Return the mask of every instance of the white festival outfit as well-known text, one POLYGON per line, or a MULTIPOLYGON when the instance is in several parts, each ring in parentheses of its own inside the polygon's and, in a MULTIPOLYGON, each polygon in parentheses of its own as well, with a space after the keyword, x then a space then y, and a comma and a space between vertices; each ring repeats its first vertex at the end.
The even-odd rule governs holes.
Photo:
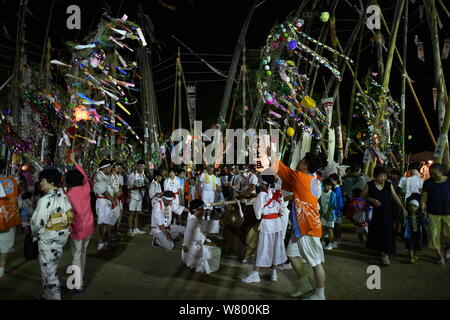
POLYGON ((170 191, 174 193, 175 194, 175 198, 174 202, 178 204, 180 203, 179 200, 179 194, 178 194, 181 188, 180 181, 178 177, 176 175, 172 180, 171 176, 164 180, 164 191, 170 191))
POLYGON ((164 197, 154 197, 152 201, 151 234, 156 238, 156 244, 166 249, 171 250, 174 248, 174 242, 168 239, 165 234, 159 227, 162 226, 174 237, 184 234, 185 227, 179 225, 173 224, 171 226, 172 217, 172 213, 179 215, 183 214, 184 207, 176 203, 172 200, 170 204, 166 206, 163 201, 164 197))
POLYGON ((68 239, 70 232, 70 225, 73 218, 72 208, 69 200, 62 189, 58 188, 50 191, 40 199, 30 221, 33 240, 38 241, 39 255, 39 260, 42 277, 43 292, 42 296, 46 299, 55 300, 61 300, 61 295, 60 282, 58 276, 58 263, 63 253, 63 249, 68 239))
POLYGON ((285 248, 283 233, 283 225, 280 213, 282 209, 282 198, 281 191, 270 188, 266 191, 263 191, 259 193, 253 205, 256 218, 261 221, 258 229, 259 231, 259 236, 257 249, 255 267, 269 267, 279 265, 286 262, 287 258, 285 248))
POLYGON ((205 273, 209 273, 217 271, 220 265, 221 249, 215 246, 211 246, 205 245, 206 237, 204 228, 202 224, 202 220, 197 218, 193 213, 188 218, 183 240, 183 246, 188 247, 188 253, 182 250, 181 257, 186 266, 198 272, 205 273))
MULTIPOLYGON (((113 173, 112 173, 110 177, 110 178, 112 185, 114 196, 118 196, 117 195, 122 189, 123 183, 123 178, 121 175, 117 175, 113 173)), ((114 214, 117 216, 117 220, 119 218, 121 211, 123 208, 123 204, 122 202, 118 200, 117 205, 113 210, 114 214)))
POLYGON ((149 188, 149 195, 150 199, 153 199, 157 193, 161 193, 162 191, 161 186, 159 182, 155 180, 152 180, 152 181, 149 188))
POLYGON ((98 218, 98 224, 105 224, 113 226, 116 224, 118 216, 114 210, 113 212, 112 204, 110 200, 106 199, 103 195, 107 191, 111 196, 115 193, 112 184, 111 178, 105 174, 101 171, 98 171, 95 177, 93 190, 96 196, 96 211, 98 218))
POLYGON ((130 191, 130 196, 129 211, 136 211, 138 212, 142 211, 142 206, 144 195, 143 187, 149 182, 144 173, 138 173, 136 170, 127 176, 128 187, 130 191))
MULTIPOLYGON (((200 177, 201 185, 201 199, 205 204, 209 203, 213 203, 216 201, 216 197, 217 191, 221 185, 220 183, 220 179, 214 175, 210 175, 207 173, 203 173, 200 177)), ((208 216, 207 219, 203 219, 202 223, 202 227, 206 234, 215 234, 219 233, 220 229, 220 220, 209 220, 208 216)), ((213 207, 209 206, 210 207, 204 207, 205 210, 213 210, 213 207)))

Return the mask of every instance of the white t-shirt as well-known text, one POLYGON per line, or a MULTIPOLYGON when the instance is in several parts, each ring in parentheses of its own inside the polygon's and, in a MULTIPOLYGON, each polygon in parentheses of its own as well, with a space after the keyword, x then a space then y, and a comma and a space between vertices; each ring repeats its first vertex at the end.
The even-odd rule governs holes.
POLYGON ((162 198, 154 197, 152 200, 152 215, 151 222, 152 232, 156 233, 160 231, 159 226, 163 225, 165 227, 169 227, 171 223, 172 219, 172 213, 179 215, 183 214, 184 207, 180 205, 173 201, 169 204, 171 205, 165 206, 162 198))
POLYGON ((160 183, 154 180, 153 180, 150 186, 149 191, 149 196, 151 200, 157 193, 161 193, 162 192, 160 183))
MULTIPOLYGON (((243 185, 241 189, 241 191, 245 191, 246 190, 252 185, 258 186, 258 178, 254 173, 250 173, 246 180, 245 177, 241 177, 243 178, 243 185)), ((256 188, 250 193, 252 194, 256 194, 256 188)))
POLYGON ((174 179, 170 178, 165 179, 164 184, 164 191, 171 191, 175 193, 179 193, 179 189, 181 189, 180 182, 179 178, 175 176, 174 179))

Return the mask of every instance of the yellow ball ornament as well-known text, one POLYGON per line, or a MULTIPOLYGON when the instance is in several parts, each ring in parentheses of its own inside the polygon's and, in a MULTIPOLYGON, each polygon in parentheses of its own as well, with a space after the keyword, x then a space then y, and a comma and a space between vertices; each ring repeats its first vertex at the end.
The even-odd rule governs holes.
POLYGON ((295 130, 291 127, 290 126, 287 130, 287 132, 286 132, 289 137, 291 137, 295 134, 295 130))

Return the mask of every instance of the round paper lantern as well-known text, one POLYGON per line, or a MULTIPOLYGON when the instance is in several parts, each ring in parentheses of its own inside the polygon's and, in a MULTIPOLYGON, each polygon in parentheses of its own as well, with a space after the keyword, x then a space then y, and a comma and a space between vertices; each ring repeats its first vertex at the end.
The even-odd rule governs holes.
POLYGON ((411 140, 412 138, 412 136, 410 134, 408 137, 408 140, 411 140))
POLYGON ((86 108, 82 106, 77 106, 79 107, 75 107, 74 111, 75 121, 88 120, 90 120, 90 115, 86 108))
POLYGON ((323 22, 327 22, 329 19, 329 13, 327 12, 322 12, 320 16, 320 20, 323 22))
POLYGON ((295 134, 295 130, 291 127, 289 127, 286 132, 289 137, 291 137, 295 134))

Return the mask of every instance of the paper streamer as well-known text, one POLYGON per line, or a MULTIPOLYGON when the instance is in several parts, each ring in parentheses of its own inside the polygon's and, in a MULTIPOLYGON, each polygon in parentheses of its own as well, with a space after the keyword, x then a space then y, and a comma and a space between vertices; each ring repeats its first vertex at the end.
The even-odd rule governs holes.
POLYGON ((116 102, 117 105, 122 109, 129 115, 131 115, 131 114, 120 102, 116 102))
POLYGON ((96 45, 94 42, 93 44, 83 45, 77 45, 74 47, 72 48, 75 49, 80 50, 84 49, 95 48, 96 46, 96 45))
POLYGON ((450 39, 446 39, 444 43, 442 54, 442 59, 445 60, 448 58, 450 50, 450 39))
POLYGON ((432 88, 433 96, 434 109, 436 112, 437 108, 437 100, 438 92, 437 88, 432 88))
POLYGON ((276 117, 277 118, 281 118, 281 115, 273 111, 269 111, 269 115, 270 114, 276 117))
POLYGON ((424 50, 423 46, 423 42, 419 42, 417 43, 418 49, 418 57, 421 61, 425 62, 424 50))
POLYGON ((137 32, 141 41, 143 46, 145 47, 147 44, 146 40, 145 39, 142 31, 141 28, 137 28, 137 32))
POLYGON ((58 60, 51 60, 50 63, 53 64, 59 65, 61 66, 70 67, 71 69, 72 65, 66 64, 58 60))

